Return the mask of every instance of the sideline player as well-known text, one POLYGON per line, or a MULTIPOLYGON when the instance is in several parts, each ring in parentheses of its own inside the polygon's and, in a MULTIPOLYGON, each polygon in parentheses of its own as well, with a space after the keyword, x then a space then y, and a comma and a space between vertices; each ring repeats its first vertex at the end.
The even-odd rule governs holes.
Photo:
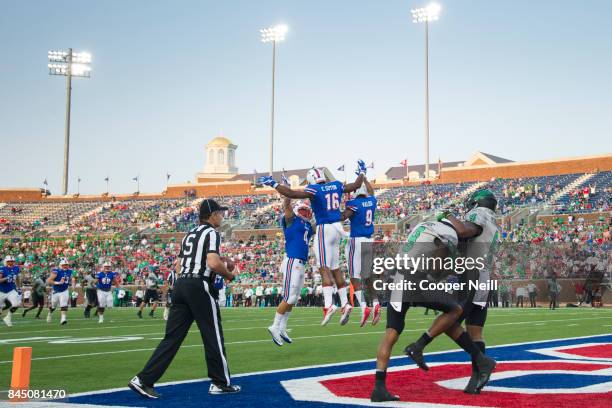
POLYGON ((9 305, 7 314, 3 320, 8 327, 12 327, 12 316, 19 306, 21 302, 19 293, 17 289, 21 285, 20 275, 20 267, 15 265, 15 259, 9 255, 4 258, 4 266, 0 267, 0 305, 4 306, 6 301, 11 304, 9 305))
POLYGON ((153 318, 159 299, 159 290, 158 292, 159 285, 157 276, 152 269, 147 275, 145 279, 145 283, 146 289, 144 299, 140 306, 137 316, 142 319, 142 312, 145 306, 149 304, 153 300, 153 304, 149 313, 149 316, 153 318))
MULTIPOLYGON (((363 293, 362 282, 362 251, 372 250, 368 247, 368 243, 372 242, 371 238, 374 232, 374 218, 377 205, 377 201, 374 195, 374 191, 368 180, 364 178, 364 183, 356 192, 356 197, 346 202, 346 207, 342 215, 342 219, 350 219, 350 238, 346 247, 346 255, 351 284, 352 284, 361 309, 361 314, 360 327, 363 327, 367 321, 371 313, 371 309, 367 306, 363 293)), ((376 325, 380 319, 380 305, 377 297, 374 291, 371 291, 374 298, 372 303, 374 310, 372 325, 376 325)))
MULTIPOLYGON (((481 284, 489 283, 491 264, 496 246, 500 238, 500 232, 495 217, 497 202, 495 195, 487 189, 475 191, 464 203, 465 220, 462 221, 445 211, 444 215, 456 230, 460 238, 466 240, 466 257, 474 259, 481 258, 485 260, 485 268, 475 271, 468 271, 461 275, 462 281, 467 283, 467 279, 476 280, 481 284), (471 278, 472 272, 475 272, 475 276, 471 278)), ((485 354, 485 343, 483 335, 483 329, 486 321, 489 291, 485 288, 474 291, 466 291, 463 306, 464 312, 456 325, 460 325, 464 319, 468 334, 476 346, 485 354)), ((472 357, 472 373, 464 392, 470 394, 479 394, 484 384, 478 384, 479 372, 476 362, 472 357)), ((462 327, 452 327, 449 331, 460 331, 462 327)))
POLYGON ((113 304, 113 297, 111 289, 114 283, 115 288, 119 289, 119 274, 111 270, 111 265, 107 260, 103 265, 103 270, 97 273, 96 277, 97 297, 99 305, 97 309, 99 318, 99 323, 104 323, 104 316, 105 308, 112 308, 113 304))
POLYGON ((86 304, 84 312, 84 318, 90 318, 91 310, 94 307, 100 306, 99 305, 96 288, 96 278, 93 273, 89 273, 84 276, 81 284, 84 289, 85 287, 85 300, 86 304))
POLYGON ((340 204, 344 193, 349 193, 357 190, 362 185, 367 169, 364 161, 358 160, 358 176, 355 182, 344 185, 339 181, 327 181, 323 171, 313 168, 308 171, 306 177, 309 184, 303 191, 294 190, 285 185, 281 185, 270 176, 261 177, 259 182, 272 187, 285 197, 299 199, 310 199, 311 207, 314 213, 317 227, 314 243, 314 248, 318 266, 322 277, 324 304, 324 316, 321 325, 326 325, 338 308, 333 303, 333 285, 335 281, 338 292, 342 309, 340 324, 344 325, 348 322, 352 308, 348 302, 347 285, 344 276, 339 269, 340 242, 344 232, 341 222, 340 204))
POLYGON ((174 266, 168 271, 166 278, 167 291, 166 289, 166 301, 163 314, 163 319, 167 321, 168 319, 169 313, 172 303, 172 295, 174 284, 176 280, 176 270, 179 263, 178 259, 174 262, 174 266))
POLYGON ((281 271, 284 275, 283 294, 282 300, 277 308, 273 324, 267 328, 274 343, 279 346, 283 346, 283 342, 292 343, 291 339, 288 335, 286 329, 287 323, 293 307, 297 302, 304 283, 305 266, 308 257, 309 243, 313 233, 313 228, 310 222, 312 211, 304 202, 296 202, 292 209, 290 198, 283 198, 283 214, 281 222, 285 239, 285 257, 281 265, 281 271))
POLYGON ((46 283, 53 287, 53 292, 47 318, 47 322, 50 323, 52 319, 52 314, 59 305, 61 312, 60 324, 63 325, 67 324, 67 315, 69 296, 68 287, 71 286, 73 288, 75 284, 75 279, 73 276, 73 271, 69 267, 69 263, 66 258, 62 258, 59 263, 60 268, 53 269, 46 283))
MULTIPOLYGON (((390 393, 386 387, 386 372, 392 349, 404 329, 406 313, 411 306, 420 306, 441 311, 443 313, 435 319, 430 328, 418 341, 406 347, 405 353, 416 362, 421 369, 428 370, 423 358, 422 351, 425 345, 438 335, 444 333, 455 324, 462 314, 463 310, 453 295, 441 290, 422 290, 409 294, 417 301, 398 301, 396 294, 403 300, 403 293, 399 291, 393 291, 387 310, 387 324, 385 334, 378 348, 375 386, 371 395, 371 401, 375 402, 388 401, 397 401, 399 397, 390 393)), ((405 248, 408 257, 415 258, 424 257, 433 259, 438 258, 444 259, 455 253, 458 242, 457 234, 453 227, 448 222, 424 222, 416 225, 408 237, 405 248)), ((454 341, 474 358, 480 372, 479 383, 486 384, 495 366, 495 361, 485 356, 472 341, 465 331, 453 337, 449 334, 454 341)), ((428 273, 433 272, 419 269, 410 276, 416 281, 429 280, 428 273)), ((402 274, 397 273, 395 279, 401 279, 402 274)))
POLYGON ((44 279, 39 274, 34 280, 32 284, 32 306, 24 310, 21 317, 25 317, 28 312, 38 307, 38 310, 35 318, 39 319, 44 306, 46 291, 46 285, 44 279))

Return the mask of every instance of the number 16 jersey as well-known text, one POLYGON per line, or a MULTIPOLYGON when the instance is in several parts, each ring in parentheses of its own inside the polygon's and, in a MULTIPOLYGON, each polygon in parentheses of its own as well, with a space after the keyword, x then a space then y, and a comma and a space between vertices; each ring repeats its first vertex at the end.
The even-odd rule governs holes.
POLYGON ((344 189, 343 184, 339 181, 334 181, 322 184, 311 184, 306 187, 304 191, 313 195, 310 199, 312 208, 316 221, 317 225, 334 223, 341 221, 341 216, 340 205, 344 189))

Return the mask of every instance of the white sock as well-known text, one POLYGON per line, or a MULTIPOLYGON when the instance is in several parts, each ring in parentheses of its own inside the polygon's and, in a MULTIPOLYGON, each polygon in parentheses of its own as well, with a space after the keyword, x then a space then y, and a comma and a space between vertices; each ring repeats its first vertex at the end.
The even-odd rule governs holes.
POLYGON ((102 323, 104 320, 104 316, 103 314, 99 314, 99 323, 102 323))
POLYGON ((375 307, 379 304, 379 303, 378 299, 373 299, 372 303, 374 308, 375 307))
POLYGON ((66 319, 67 312, 65 311, 61 311, 61 320, 63 321, 67 320, 66 319))
POLYGON ((287 311, 283 316, 282 314, 283 318, 281 320, 281 324, 280 328, 282 332, 285 332, 286 330, 288 319, 291 312, 287 311))
POLYGON ((277 312, 276 311, 273 325, 274 327, 279 328, 281 327, 281 323, 284 317, 284 315, 277 312))
POLYGON ((7 317, 9 317, 9 319, 11 319, 13 314, 13 312, 9 309, 7 317))
POLYGON ((328 309, 332 306, 333 294, 333 290, 332 286, 323 286, 324 307, 324 308, 328 309))
POLYGON ((344 307, 348 302, 347 290, 347 286, 343 286, 345 287, 338 289, 338 294, 340 298, 341 307, 344 307))
POLYGON ((366 309, 366 305, 362 290, 357 290, 359 291, 355 291, 355 296, 359 304, 362 311, 362 312, 366 309))

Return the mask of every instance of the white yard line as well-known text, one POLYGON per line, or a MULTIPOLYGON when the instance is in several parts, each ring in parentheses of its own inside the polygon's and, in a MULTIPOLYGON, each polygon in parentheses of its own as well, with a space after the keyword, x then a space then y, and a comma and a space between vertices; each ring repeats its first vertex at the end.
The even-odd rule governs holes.
MULTIPOLYGON (((104 355, 127 353, 134 352, 151 351, 156 348, 141 348, 137 349, 120 350, 90 353, 74 354, 54 356, 38 357, 32 358, 32 361, 60 359, 78 357, 104 355)), ((593 320, 597 319, 608 318, 607 316, 602 316, 598 317, 540 321, 511 322, 505 323, 495 323, 487 325, 487 327, 513 325, 525 325, 541 323, 577 320, 593 320)), ((370 332, 346 333, 310 336, 294 337, 294 340, 302 340, 335 337, 340 337, 358 335, 382 334, 385 331, 368 331, 370 332)), ((259 343, 270 342, 270 338, 264 339, 227 342, 224 345, 259 343)), ((202 344, 180 346, 181 348, 202 347, 202 344)), ((407 329, 403 331, 407 332, 422 331, 424 328, 417 328, 413 329, 407 329)), ((0 361, 0 364, 11 364, 12 360, 0 361)), ((264 329, 264 327, 255 327, 255 329, 264 329)), ((298 324, 292 327, 300 327, 298 324)))

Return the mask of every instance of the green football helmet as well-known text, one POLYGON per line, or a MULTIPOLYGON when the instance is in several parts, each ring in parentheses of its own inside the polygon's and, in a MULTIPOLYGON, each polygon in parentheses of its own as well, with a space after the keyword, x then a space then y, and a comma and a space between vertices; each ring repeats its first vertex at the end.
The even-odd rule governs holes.
POLYGON ((483 207, 488 208, 494 211, 496 210, 497 200, 494 194, 490 190, 486 189, 481 189, 474 192, 465 200, 464 204, 464 208, 466 212, 471 210, 476 207, 483 207))

